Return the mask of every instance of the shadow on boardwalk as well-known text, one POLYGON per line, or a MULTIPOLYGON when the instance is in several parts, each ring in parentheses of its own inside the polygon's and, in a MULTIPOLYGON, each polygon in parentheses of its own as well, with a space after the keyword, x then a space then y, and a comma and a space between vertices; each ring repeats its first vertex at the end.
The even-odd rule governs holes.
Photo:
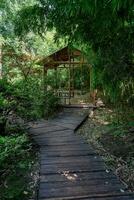
POLYGON ((125 189, 125 187, 112 172, 107 169, 101 157, 95 153, 95 151, 88 145, 84 139, 79 136, 75 134, 75 131, 82 123, 88 116, 88 111, 86 108, 85 110, 77 108, 68 108, 62 112, 57 115, 54 119, 46 120, 36 123, 30 125, 29 133, 35 141, 40 147, 40 177, 38 195, 38 200, 48 200, 46 199, 55 200, 89 200, 134 200, 134 196, 125 189))

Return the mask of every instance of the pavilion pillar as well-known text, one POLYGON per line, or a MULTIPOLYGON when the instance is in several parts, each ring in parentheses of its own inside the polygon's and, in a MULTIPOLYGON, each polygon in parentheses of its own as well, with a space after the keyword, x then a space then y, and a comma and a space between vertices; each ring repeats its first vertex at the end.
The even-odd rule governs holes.
POLYGON ((55 70, 55 94, 57 95, 58 86, 57 79, 57 68, 53 69, 55 70))
POLYGON ((70 103, 71 93, 71 67, 69 63, 69 106, 71 102, 70 103))
POLYGON ((47 80, 46 82, 47 74, 47 69, 44 65, 43 72, 43 79, 44 91, 44 95, 47 90, 47 80))
POLYGON ((46 114, 45 109, 47 109, 47 100, 45 100, 45 96, 47 92, 47 80, 46 82, 47 76, 47 68, 45 66, 44 64, 43 69, 43 88, 44 92, 43 90, 44 95, 43 99, 44 97, 43 102, 43 117, 46 117, 46 114))
POLYGON ((92 91, 92 66, 90 64, 90 94, 92 91))
POLYGON ((69 106, 71 103, 71 50, 69 48, 68 52, 69 62, 69 106))
MULTIPOLYGON (((73 99, 75 94, 74 88, 75 90, 74 77, 74 63, 72 66, 72 88, 73 92, 72 90, 73 99)), ((73 64, 74 62, 74 56, 73 58, 73 64)))

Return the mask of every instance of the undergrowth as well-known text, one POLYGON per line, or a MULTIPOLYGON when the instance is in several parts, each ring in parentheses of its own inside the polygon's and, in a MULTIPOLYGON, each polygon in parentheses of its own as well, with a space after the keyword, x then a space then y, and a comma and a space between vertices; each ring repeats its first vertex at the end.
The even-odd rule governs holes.
POLYGON ((32 179, 31 174, 33 167, 35 163, 35 156, 33 152, 32 145, 29 140, 25 133, 21 134, 17 134, 9 136, 0 136, 0 199, 3 200, 17 200, 21 199, 26 200, 30 197, 34 195, 33 192, 34 183, 32 179))
POLYGON ((79 133, 83 135, 89 143, 93 145, 97 152, 102 155, 105 161, 109 168, 111 168, 120 178, 126 184, 127 188, 134 191, 134 170, 133 172, 134 166, 134 131, 133 114, 132 109, 128 108, 126 113, 124 113, 124 111, 118 109, 117 113, 117 109, 103 108, 99 108, 90 113, 90 117, 88 120, 79 131, 79 133))

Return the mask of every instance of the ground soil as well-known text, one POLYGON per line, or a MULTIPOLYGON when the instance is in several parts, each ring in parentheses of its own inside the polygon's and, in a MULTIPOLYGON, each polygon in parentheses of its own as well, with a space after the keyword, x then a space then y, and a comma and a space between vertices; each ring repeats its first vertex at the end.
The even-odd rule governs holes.
POLYGON ((113 123, 114 119, 115 121, 116 116, 115 112, 108 108, 107 108, 102 107, 90 112, 89 117, 88 119, 78 131, 78 133, 82 135, 94 148, 99 154, 101 154, 109 168, 111 168, 114 172, 120 179, 122 181, 125 183, 127 188, 133 191, 134 191, 134 127, 118 124, 113 123))

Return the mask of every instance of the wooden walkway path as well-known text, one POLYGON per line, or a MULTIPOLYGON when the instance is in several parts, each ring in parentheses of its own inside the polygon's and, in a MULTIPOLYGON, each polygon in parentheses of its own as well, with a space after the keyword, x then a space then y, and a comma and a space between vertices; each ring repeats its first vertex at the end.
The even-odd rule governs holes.
POLYGON ((107 170, 105 165, 103 161, 100 156, 96 154, 94 150, 88 145, 84 139, 77 135, 74 132, 80 125, 87 116, 87 111, 83 113, 82 109, 77 109, 69 108, 71 109, 66 109, 58 115, 53 119, 46 121, 41 121, 31 125, 29 132, 40 147, 40 177, 38 193, 38 200, 104 200, 134 200, 134 196, 125 190, 124 186, 117 178, 113 173, 107 170))

